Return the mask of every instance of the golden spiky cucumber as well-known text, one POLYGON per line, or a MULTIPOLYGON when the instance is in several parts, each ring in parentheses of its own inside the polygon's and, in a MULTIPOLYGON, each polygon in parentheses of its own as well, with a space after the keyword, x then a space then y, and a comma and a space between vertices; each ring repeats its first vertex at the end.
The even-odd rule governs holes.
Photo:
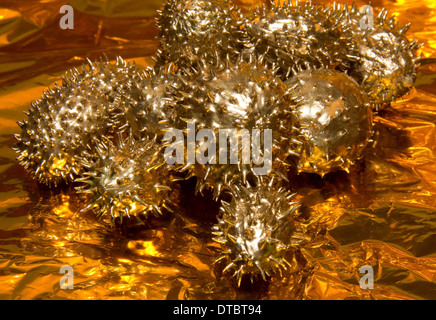
POLYGON ((80 193, 84 193, 92 195, 90 201, 83 211, 93 209, 98 217, 106 214, 110 215, 112 221, 118 217, 122 221, 124 216, 129 216, 141 214, 149 214, 160 215, 164 209, 171 211, 169 194, 171 190, 172 177, 163 158, 162 146, 155 139, 143 138, 139 140, 130 135, 125 139, 119 134, 116 144, 106 139, 99 142, 96 147, 99 159, 91 160, 82 160, 82 164, 87 170, 81 178, 76 178, 77 182, 83 184, 75 189, 80 193))
MULTIPOLYGON (((205 188, 212 188, 216 198, 226 186, 236 183, 245 183, 247 179, 253 183, 262 173, 257 172, 260 167, 270 166, 270 174, 286 177, 286 160, 289 155, 297 155, 296 151, 301 143, 298 139, 298 132, 289 93, 285 94, 288 89, 272 70, 266 68, 264 64, 255 59, 239 59, 236 63, 218 58, 214 64, 210 64, 200 59, 199 68, 180 78, 187 90, 179 90, 174 97, 174 112, 169 121, 169 130, 175 128, 184 132, 185 141, 189 140, 188 124, 195 127, 193 134, 197 134, 201 129, 209 129, 213 131, 213 138, 216 143, 216 149, 212 150, 214 162, 200 163, 197 158, 189 164, 186 154, 184 164, 176 169, 182 171, 187 171, 198 178, 197 190, 201 192, 205 188), (233 147, 221 144, 220 140, 224 139, 222 130, 235 130, 226 132, 230 141, 233 137, 237 142, 237 160, 232 160, 231 156, 233 147), (255 154, 265 158, 266 162, 252 161, 255 154), (272 141, 265 140, 269 131, 272 141), (244 132, 248 133, 247 140, 242 139, 244 132), (244 151, 248 151, 248 159, 243 157, 244 151), (258 141, 257 148, 252 148, 252 144, 258 141)), ((205 154, 209 140, 196 138, 195 145, 195 154, 205 154)), ((185 153, 191 150, 190 146, 186 146, 185 153)))
POLYGON ((318 69, 301 71, 285 83, 289 86, 294 107, 294 111, 299 119, 300 133, 305 139, 300 151, 297 163, 298 171, 316 173, 322 175, 340 169, 348 171, 355 161, 361 157, 364 149, 372 137, 373 117, 372 112, 366 95, 352 78, 338 71, 329 69, 318 69))
POLYGON ((223 59, 226 55, 232 59, 236 59, 244 47, 245 41, 244 33, 241 29, 241 22, 237 18, 240 14, 237 8, 233 6, 229 0, 167 0, 158 18, 157 23, 159 30, 158 38, 161 42, 160 53, 157 57, 158 63, 172 62, 181 67, 195 67, 199 58, 208 59, 215 59, 214 55, 217 54, 223 59))
POLYGON ((344 32, 348 25, 339 25, 334 17, 323 7, 314 5, 310 2, 302 3, 298 2, 294 5, 291 1, 286 1, 282 4, 273 4, 269 9, 265 6, 261 6, 248 18, 244 22, 244 29, 248 34, 252 52, 256 54, 265 55, 266 62, 278 64, 280 77, 285 80, 295 74, 298 69, 326 67, 335 68, 345 68, 347 61, 344 56, 352 50, 351 43, 346 37, 344 32))
POLYGON ((243 277, 248 276, 252 281, 256 278, 260 277, 264 279, 276 272, 281 272, 291 266, 286 259, 285 255, 308 239, 304 234, 299 216, 299 203, 293 200, 294 194, 292 194, 273 179, 263 177, 257 187, 232 185, 231 190, 232 199, 230 203, 222 201, 218 222, 214 227, 213 233, 218 237, 213 239, 222 245, 223 251, 215 262, 224 260, 226 264, 223 273, 230 272, 236 279, 239 287, 243 277))
POLYGON ((394 16, 387 18, 387 9, 383 9, 375 16, 368 10, 360 10, 354 2, 350 8, 347 3, 342 6, 339 2, 330 8, 331 13, 337 18, 339 24, 347 27, 344 31, 347 38, 354 42, 354 53, 350 52, 346 55, 349 61, 347 72, 362 86, 362 90, 368 93, 369 98, 375 110, 399 98, 408 92, 413 86, 417 75, 416 71, 421 58, 418 54, 418 50, 422 44, 415 40, 410 41, 406 35, 411 23, 401 27, 394 16))
POLYGON ((116 63, 111 63, 107 60, 93 63, 88 60, 88 66, 83 65, 80 69, 75 68, 66 73, 62 85, 55 84, 53 88, 44 92, 41 99, 34 101, 28 113, 28 119, 18 123, 22 130, 20 134, 16 135, 17 143, 15 149, 19 154, 17 159, 32 176, 42 183, 55 186, 62 182, 71 182, 84 171, 81 162, 83 158, 92 157, 96 138, 111 134, 112 129, 111 112, 114 104, 130 85, 139 80, 135 65, 130 65, 118 57, 116 63))

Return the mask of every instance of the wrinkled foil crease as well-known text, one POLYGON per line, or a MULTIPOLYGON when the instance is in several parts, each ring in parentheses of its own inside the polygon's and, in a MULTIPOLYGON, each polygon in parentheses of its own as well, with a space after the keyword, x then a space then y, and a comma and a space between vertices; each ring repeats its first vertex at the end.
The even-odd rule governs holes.
MULTIPOLYGON (((175 215, 153 220, 150 227, 138 226, 112 229, 107 221, 99 221, 90 213, 79 212, 84 201, 71 188, 49 189, 39 185, 28 176, 15 160, 16 155, 11 149, 15 142, 12 134, 20 132, 16 122, 23 119, 31 101, 38 98, 46 87, 59 80, 65 70, 84 62, 84 58, 97 59, 104 53, 112 60, 117 54, 144 67, 153 63, 151 58, 157 47, 155 21, 156 10, 162 6, 161 1, 141 1, 125 0, 97 2, 78 0, 68 2, 75 8, 75 30, 59 29, 59 8, 67 2, 50 0, 28 2, 8 0, 0 4, 0 283, 0 299, 436 299, 436 62, 436 5, 434 1, 370 1, 377 11, 384 7, 395 14, 402 25, 410 21, 412 25, 408 34, 425 43, 421 53, 427 60, 419 69, 415 90, 376 117, 374 143, 367 148, 364 159, 348 174, 329 175, 323 180, 310 175, 294 176, 293 185, 307 211, 317 217, 318 235, 298 251, 300 268, 280 276, 274 275, 269 283, 236 290, 229 277, 223 276, 213 262, 220 252, 220 246, 212 241, 211 228, 216 221, 219 206, 207 197, 194 196, 192 182, 181 183, 180 208, 175 215), (374 268, 374 289, 360 289, 360 266, 369 265, 374 268), (74 289, 61 290, 62 265, 71 265, 74 269, 74 289)), ((241 0, 235 2, 244 10, 257 5, 260 1, 241 0)))

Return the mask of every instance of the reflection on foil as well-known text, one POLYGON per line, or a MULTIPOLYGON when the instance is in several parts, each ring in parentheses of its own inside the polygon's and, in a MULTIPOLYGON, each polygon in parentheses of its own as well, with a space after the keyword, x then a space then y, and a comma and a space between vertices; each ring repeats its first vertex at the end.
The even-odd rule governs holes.
MULTIPOLYGON (((89 6, 86 1, 70 1, 75 8, 75 30, 64 31, 58 28, 59 8, 67 2, 51 0, 42 2, 14 2, 0 9, 0 229, 0 299, 426 299, 436 299, 436 59, 436 37, 435 4, 431 1, 370 1, 377 11, 383 6, 396 15, 401 24, 413 22, 409 33, 425 44, 422 50, 426 62, 419 68, 416 90, 376 116, 374 143, 367 148, 364 159, 348 174, 340 172, 326 175, 323 179, 311 174, 292 176, 292 190, 297 191, 304 210, 318 220, 313 225, 317 235, 292 258, 298 260, 300 268, 271 278, 269 282, 246 286, 237 290, 230 279, 222 275, 219 264, 212 264, 220 251, 219 245, 212 241, 211 229, 219 207, 209 196, 201 197, 193 193, 195 181, 182 182, 179 209, 176 214, 152 220, 148 227, 135 222, 124 227, 111 228, 108 221, 98 221, 92 214, 80 212, 83 200, 70 188, 50 190, 33 182, 15 160, 13 134, 19 131, 16 121, 21 120, 31 101, 39 97, 46 87, 59 80, 65 69, 84 62, 84 57, 97 58, 104 52, 111 58, 120 55, 144 67, 152 63, 151 56, 157 48, 154 23, 155 9, 161 6, 161 1, 147 1, 147 7, 140 8, 131 1, 114 1, 112 6, 89 6), (360 266, 371 265, 374 271, 374 290, 362 289, 359 284, 360 266), (68 264, 74 268, 74 288, 63 290, 59 285, 62 275, 59 268, 68 264)), ((245 10, 261 1, 234 1, 245 10)))

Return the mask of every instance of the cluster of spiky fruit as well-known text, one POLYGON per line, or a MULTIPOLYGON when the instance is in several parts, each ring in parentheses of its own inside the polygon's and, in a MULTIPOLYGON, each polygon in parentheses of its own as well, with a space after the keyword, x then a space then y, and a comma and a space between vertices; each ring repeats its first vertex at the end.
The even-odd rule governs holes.
POLYGON ((298 72, 298 68, 309 69, 324 67, 337 69, 348 74, 359 83, 368 96, 373 108, 377 110, 381 107, 402 96, 410 90, 414 83, 416 76, 416 71, 420 58, 417 54, 417 50, 420 46, 416 40, 410 42, 405 35, 411 24, 400 28, 394 16, 387 20, 387 11, 383 9, 377 16, 373 17, 370 10, 360 10, 354 2, 350 9, 348 4, 335 3, 330 7, 314 6, 311 2, 292 4, 291 0, 285 0, 283 5, 273 5, 271 9, 264 7, 259 8, 253 15, 245 19, 244 26, 249 38, 248 42, 254 52, 266 53, 266 60, 277 63, 280 68, 280 74, 283 80, 287 80, 298 72))
POLYGON ((31 105, 27 120, 19 124, 23 131, 17 137, 18 160, 38 181, 50 185, 74 181, 79 192, 91 195, 86 210, 94 209, 99 217, 107 213, 113 219, 172 210, 170 198, 176 174, 185 171, 197 178, 197 192, 211 187, 217 200, 226 191, 233 199, 223 203, 214 232, 224 249, 219 261, 226 261, 225 271, 232 271, 239 286, 245 274, 251 279, 268 276, 289 266, 286 256, 309 238, 298 210, 299 206, 285 185, 289 168, 322 175, 340 169, 347 171, 361 156, 372 135, 372 112, 401 96, 411 88, 416 76, 418 44, 404 37, 408 27, 400 28, 394 18, 387 19, 385 10, 373 20, 374 28, 361 28, 361 20, 369 17, 355 6, 320 7, 307 3, 294 5, 290 2, 261 8, 245 17, 226 0, 167 0, 158 18, 160 47, 155 58, 156 65, 141 73, 118 57, 114 65, 105 60, 72 71, 64 77, 62 85, 56 85, 31 105), (167 160, 175 152, 178 160, 173 166, 167 160), (205 136, 195 135, 203 129, 211 129, 205 136), (269 170, 262 173, 257 169, 262 165, 269 170))

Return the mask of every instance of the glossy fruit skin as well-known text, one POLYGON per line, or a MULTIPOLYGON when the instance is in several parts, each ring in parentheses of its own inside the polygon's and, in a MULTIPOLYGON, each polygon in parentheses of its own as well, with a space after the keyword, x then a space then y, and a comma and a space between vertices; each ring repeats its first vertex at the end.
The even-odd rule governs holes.
POLYGON ((292 99, 295 105, 295 112, 299 120, 301 134, 305 139, 297 161, 297 171, 316 173, 322 176, 337 169, 348 171, 355 161, 361 158, 364 149, 372 137, 373 116, 367 96, 361 90, 358 84, 350 77, 338 71, 329 69, 312 70, 302 71, 285 83, 292 88, 292 99))

